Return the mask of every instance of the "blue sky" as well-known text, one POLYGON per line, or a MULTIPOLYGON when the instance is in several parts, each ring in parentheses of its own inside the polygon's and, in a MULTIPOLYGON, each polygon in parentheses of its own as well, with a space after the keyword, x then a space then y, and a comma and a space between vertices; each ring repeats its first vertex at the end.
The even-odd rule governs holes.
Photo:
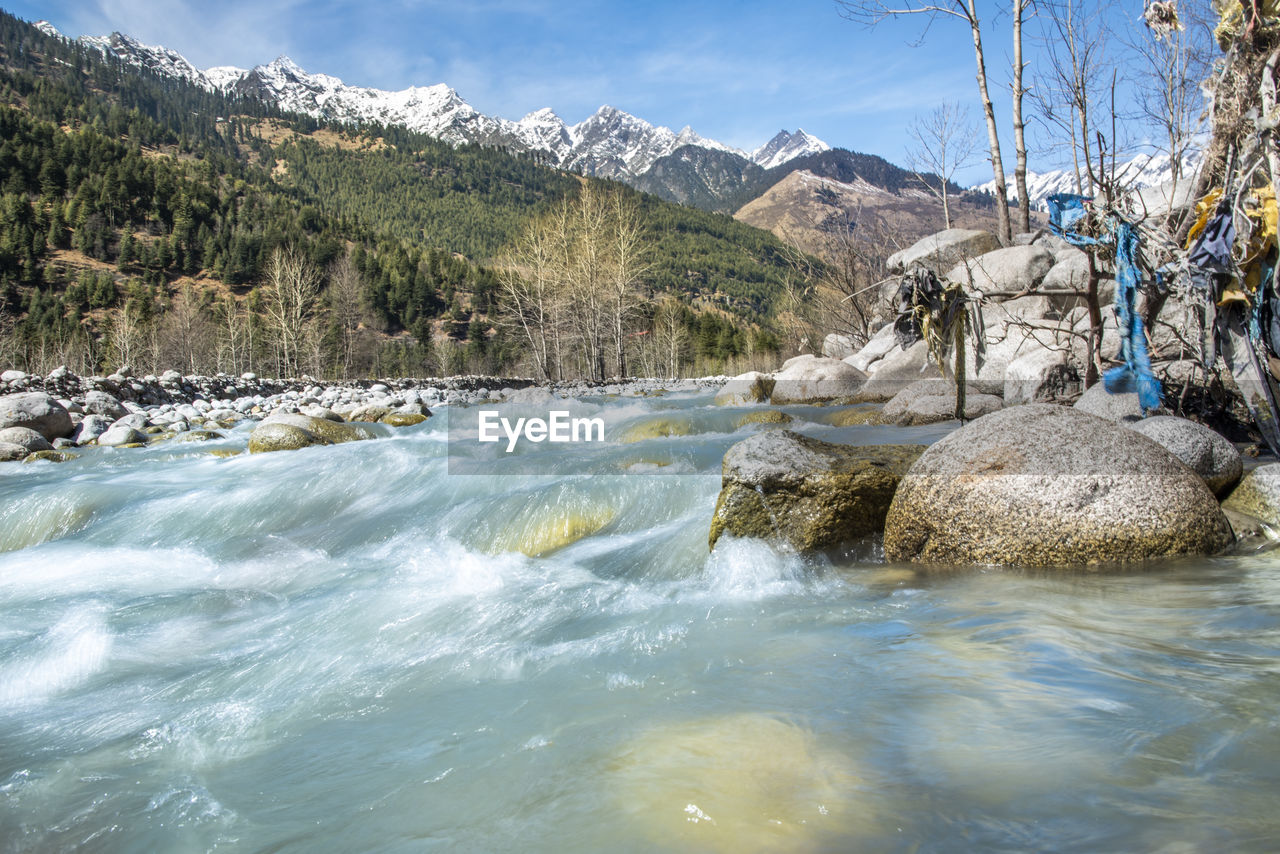
MULTIPOLYGON (((877 154, 904 164, 907 124, 945 100, 969 103, 973 121, 979 122, 972 45, 963 22, 940 18, 917 47, 921 18, 883 23, 873 30, 841 18, 833 0, 717 0, 626 2, 595 0, 396 0, 364 4, 345 0, 49 0, 42 2, 0 0, 4 8, 27 20, 47 19, 70 37, 122 31, 142 41, 174 48, 200 68, 216 65, 251 67, 285 53, 308 71, 330 73, 351 84, 393 89, 445 82, 480 111, 513 119, 547 105, 572 124, 606 103, 675 130, 689 124, 702 135, 749 150, 782 129, 804 128, 832 145, 877 154)), ((1009 80, 1010 37, 1006 21, 993 20, 1008 4, 983 0, 991 22, 985 37, 992 84, 1003 91, 1009 80)), ((1010 165, 1012 136, 1007 95, 998 92, 997 115, 1010 165)), ((967 183, 991 177, 985 159, 962 171, 967 183)), ((1141 3, 1124 2, 1139 15, 1141 3)), ((1032 162, 1032 169, 1055 165, 1032 162)))

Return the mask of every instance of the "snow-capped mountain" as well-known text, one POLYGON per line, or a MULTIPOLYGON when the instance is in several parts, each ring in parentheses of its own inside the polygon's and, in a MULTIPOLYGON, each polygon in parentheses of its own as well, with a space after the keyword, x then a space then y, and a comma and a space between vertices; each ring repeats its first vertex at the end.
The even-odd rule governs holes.
MULTIPOLYGON (((466 102, 455 90, 443 84, 392 91, 350 85, 335 76, 305 71, 285 55, 249 70, 223 65, 200 71, 178 53, 163 47, 146 45, 117 32, 105 37, 82 37, 78 42, 133 66, 183 80, 212 91, 259 98, 287 110, 343 124, 376 123, 401 126, 455 145, 470 143, 501 146, 518 153, 540 151, 551 165, 638 185, 654 182, 640 180, 660 161, 669 167, 660 183, 675 197, 701 198, 700 206, 716 204, 706 189, 713 184, 725 187, 714 195, 722 202, 737 191, 752 164, 764 170, 776 169, 797 158, 830 150, 826 143, 800 129, 793 133, 784 130, 750 154, 702 136, 689 127, 676 132, 607 105, 577 124, 569 125, 549 108, 537 110, 516 121, 485 115, 466 102), (671 186, 683 170, 670 168, 677 152, 696 188, 671 186)), ((52 25, 43 20, 35 25, 46 33, 64 38, 52 25)))
MULTIPOLYGON (((1117 182, 1128 189, 1137 190, 1159 187, 1172 181, 1171 158, 1168 154, 1140 155, 1116 167, 1117 182)), ((1029 171, 1027 175, 1028 196, 1033 210, 1047 210, 1047 196, 1060 193, 1076 193, 1078 189, 1075 172, 1066 168, 1039 173, 1029 171)), ((1201 156, 1196 152, 1184 158, 1181 174, 1192 175, 1199 166, 1201 156)), ((974 186, 970 190, 991 193, 996 186, 993 180, 974 186)), ((1007 178, 1008 196, 1011 200, 1016 198, 1016 188, 1014 179, 1010 174, 1007 178)))
POLYGON ((754 150, 749 157, 752 161, 766 170, 774 168, 799 157, 830 150, 830 146, 799 128, 793 135, 784 129, 764 145, 754 150))

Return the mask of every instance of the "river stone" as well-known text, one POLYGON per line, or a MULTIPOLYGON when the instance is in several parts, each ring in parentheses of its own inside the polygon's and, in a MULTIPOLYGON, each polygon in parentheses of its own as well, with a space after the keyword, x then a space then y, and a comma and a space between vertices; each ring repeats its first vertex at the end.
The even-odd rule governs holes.
POLYGON ((644 421, 633 425, 625 429, 620 435, 618 441, 625 443, 633 443, 660 438, 684 436, 690 435, 694 432, 692 424, 684 418, 672 417, 662 417, 644 421))
POLYGON ((129 413, 118 399, 104 391, 92 390, 85 393, 83 408, 85 413, 100 415, 115 420, 125 416, 129 413))
POLYGON ((1102 382, 1098 382, 1084 392, 1074 405, 1077 410, 1116 422, 1136 422, 1144 417, 1137 392, 1116 394, 1109 393, 1102 382))
POLYGON ((794 363, 775 374, 775 383, 770 399, 773 404, 819 403, 834 401, 851 402, 866 381, 866 374, 839 360, 824 358, 812 358, 804 361, 794 363))
POLYGON ((750 371, 731 378, 717 393, 714 399, 714 404, 733 406, 768 402, 774 387, 774 379, 770 375, 755 371, 750 371))
POLYGON ((280 450, 291 450, 312 445, 329 445, 375 438, 375 433, 358 425, 334 422, 324 419, 293 413, 279 413, 272 415, 255 427, 250 436, 249 445, 250 454, 280 450))
POLYGON ((1271 463, 1256 468, 1247 473, 1223 503, 1222 509, 1254 518, 1273 528, 1280 528, 1280 463, 1271 463))
POLYGON ((146 443, 147 435, 126 423, 118 421, 97 437, 96 442, 99 446, 112 447, 119 447, 146 443))
POLYGON ((918 445, 888 445, 854 446, 829 443, 787 430, 766 431, 731 446, 722 463, 722 485, 708 537, 711 549, 724 532, 740 537, 780 538, 801 552, 831 548, 879 531, 899 480, 925 448, 918 445))
POLYGON ((1224 496, 1240 480, 1243 470, 1241 455, 1232 443, 1211 429, 1190 420, 1173 416, 1153 416, 1137 422, 1125 424, 1131 429, 1155 441, 1179 458, 1202 477, 1215 495, 1224 496))
POLYGON ((988 231, 959 229, 948 229, 923 238, 908 248, 890 255, 886 262, 886 269, 892 273, 901 273, 916 265, 926 266, 937 272, 948 269, 967 258, 979 256, 999 248, 1000 244, 996 237, 988 231))
POLYGON ((24 459, 31 452, 23 446, 17 444, 0 442, 0 462, 9 461, 19 461, 24 459))
POLYGON ((376 422, 392 412, 391 407, 379 405, 366 405, 357 408, 350 412, 347 420, 354 422, 365 422, 372 423, 376 422))
POLYGON ((175 436, 172 440, 176 443, 184 443, 210 441, 224 438, 224 435, 216 431, 206 430, 192 430, 175 436))
POLYGON ((853 340, 850 336, 838 333, 829 333, 824 339, 822 349, 822 356, 841 360, 852 355, 856 350, 853 340))
POLYGON ((1050 251, 1040 246, 1013 246, 992 251, 975 258, 963 261, 945 273, 948 280, 964 284, 966 289, 983 293, 1016 293, 1033 289, 1039 284, 1054 265, 1054 257, 1050 251))
POLYGON ((0 443, 21 445, 30 452, 54 450, 52 444, 39 433, 27 427, 11 427, 0 430, 0 443))
POLYGON ((858 400, 869 402, 887 401, 908 386, 922 379, 941 378, 943 373, 929 359, 927 346, 924 341, 918 341, 906 349, 894 348, 882 359, 873 365, 871 376, 858 393, 858 400))
POLYGON ((45 461, 56 463, 67 462, 78 458, 77 454, 64 452, 50 449, 33 452, 23 459, 23 463, 30 463, 40 461, 45 461))
POLYGON ((747 413, 738 419, 735 424, 735 429, 754 423, 770 425, 782 425, 791 423, 795 420, 791 415, 776 409, 762 409, 747 413))
MULTIPOLYGON (((955 385, 951 379, 935 379, 920 380, 906 387, 884 405, 881 415, 881 423, 892 424, 899 426, 917 426, 937 423, 954 419, 956 406, 955 385)), ((966 385, 965 406, 965 417, 974 419, 1001 409, 1004 402, 997 396, 979 393, 972 385, 966 385)))
POLYGON ((1180 460, 1155 443, 1115 423, 1074 409, 1044 403, 1004 409, 964 426, 929 448, 903 479, 887 515, 884 542, 886 559, 927 563, 1045 566, 1139 561, 1173 555, 1216 554, 1234 541, 1231 528, 1206 484, 1180 460))
POLYGON ((824 419, 827 424, 837 427, 862 426, 872 426, 886 423, 881 408, 874 406, 858 406, 838 410, 824 419))
POLYGON ((1036 347, 1019 355, 1007 364, 1004 371, 1003 396, 1005 404, 1010 406, 1028 403, 1046 402, 1074 395, 1080 388, 1079 372, 1073 364, 1070 352, 1064 349, 1053 349, 1046 347, 1036 347))
POLYGON ((98 415, 87 415, 76 427, 71 438, 78 445, 84 445, 95 440, 103 433, 111 427, 112 423, 107 417, 98 415))
POLYGON ((884 357, 896 347, 893 324, 889 323, 882 327, 860 350, 844 359, 846 363, 861 371, 868 373, 872 372, 872 365, 884 357))
POLYGON ((426 415, 414 413, 396 412, 391 412, 378 419, 379 423, 386 424, 393 427, 402 427, 413 426, 424 422, 429 418, 426 415))
POLYGON ((17 426, 30 428, 38 432, 47 440, 70 436, 74 429, 74 425, 70 415, 53 397, 42 392, 25 392, 0 397, 0 429, 17 426))

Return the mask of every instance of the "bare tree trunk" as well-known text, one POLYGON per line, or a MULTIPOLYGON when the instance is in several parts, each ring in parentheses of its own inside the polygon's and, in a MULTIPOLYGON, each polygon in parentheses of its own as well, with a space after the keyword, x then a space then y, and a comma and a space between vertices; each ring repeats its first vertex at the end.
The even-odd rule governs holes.
POLYGON ((990 154, 995 184, 1000 237, 1006 244, 1012 241, 1012 232, 1006 192, 1006 182, 993 103, 989 94, 985 61, 979 22, 976 11, 976 0, 968 0, 967 5, 969 22, 973 39, 977 72, 977 79, 988 130, 990 154))
POLYGON ((1019 231, 1030 232, 1030 201, 1026 183, 1027 163, 1025 136, 1025 123, 1022 111, 1024 93, 1023 80, 1024 63, 1022 56, 1022 22, 1029 0, 1014 0, 1013 35, 1014 45, 1012 106, 1016 161, 1015 168, 1015 182, 1019 207, 1019 231))

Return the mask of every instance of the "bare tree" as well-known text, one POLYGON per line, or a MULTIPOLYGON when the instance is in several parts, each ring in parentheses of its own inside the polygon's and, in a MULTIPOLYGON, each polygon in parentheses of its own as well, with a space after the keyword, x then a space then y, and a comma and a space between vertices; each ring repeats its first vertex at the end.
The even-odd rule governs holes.
POLYGON ((341 379, 350 377, 360 328, 364 320, 363 300, 364 286, 350 252, 333 261, 329 270, 327 295, 330 312, 338 332, 338 348, 336 370, 341 379))
POLYGON ((908 164, 918 178, 942 203, 945 228, 950 229, 952 225, 949 188, 956 171, 970 163, 977 151, 977 129, 969 120, 966 108, 960 103, 942 103, 931 112, 915 119, 907 131, 915 142, 908 152, 908 164))
POLYGON ((272 253, 267 264, 265 286, 267 316, 276 337, 278 370, 282 376, 293 376, 299 372, 308 324, 316 308, 321 282, 320 274, 307 258, 296 249, 277 247, 272 253))
POLYGON ((1030 200, 1026 182, 1027 166, 1027 155, 1025 137, 1025 122, 1023 114, 1023 101, 1025 93, 1023 82, 1024 71, 1022 30, 1024 15, 1033 0, 1013 0, 1013 80, 1011 96, 1015 149, 1015 184, 1019 208, 1019 231, 1030 232, 1030 200))
POLYGON ((642 223, 635 203, 624 199, 621 194, 615 192, 609 203, 611 219, 608 230, 610 275, 607 282, 610 317, 610 333, 613 340, 618 377, 627 377, 626 346, 632 321, 641 298, 640 281, 647 271, 642 223))
POLYGON ((976 0, 939 0, 933 3, 917 0, 901 0, 899 5, 891 5, 883 0, 836 0, 846 18, 871 27, 888 18, 895 18, 911 15, 924 15, 930 26, 938 17, 948 17, 963 21, 968 25, 973 43, 979 92, 987 125, 990 157, 993 173, 1000 235, 1006 243, 1013 239, 1006 192, 1006 182, 993 103, 990 97, 980 23, 976 7, 976 0))
POLYGON ((202 373, 211 364, 215 335, 212 325, 202 309, 199 299, 190 281, 183 281, 160 321, 160 361, 166 366, 182 370, 190 374, 202 373))

